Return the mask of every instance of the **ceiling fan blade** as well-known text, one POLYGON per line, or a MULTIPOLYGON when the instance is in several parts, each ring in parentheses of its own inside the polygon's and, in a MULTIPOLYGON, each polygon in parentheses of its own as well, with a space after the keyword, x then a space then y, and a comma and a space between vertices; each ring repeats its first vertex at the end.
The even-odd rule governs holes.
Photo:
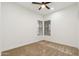
POLYGON ((43 4, 48 4, 53 2, 46 2, 43 4))
POLYGON ((41 3, 44 4, 44 2, 41 3))
POLYGON ((40 4, 42 3, 36 2, 32 2, 32 4, 40 4))
POLYGON ((42 7, 39 8, 39 9, 40 10, 42 7))
POLYGON ((44 6, 48 9, 51 9, 46 5, 44 6))

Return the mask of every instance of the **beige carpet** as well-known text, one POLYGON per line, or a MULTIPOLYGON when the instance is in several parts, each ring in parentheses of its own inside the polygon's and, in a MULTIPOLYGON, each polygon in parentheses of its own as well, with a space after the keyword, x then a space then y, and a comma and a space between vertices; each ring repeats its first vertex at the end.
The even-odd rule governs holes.
POLYGON ((17 48, 6 51, 4 51, 2 52, 2 56, 79 56, 79 50, 76 48, 65 45, 60 44, 56 43, 43 40, 32 44, 27 45, 17 48))

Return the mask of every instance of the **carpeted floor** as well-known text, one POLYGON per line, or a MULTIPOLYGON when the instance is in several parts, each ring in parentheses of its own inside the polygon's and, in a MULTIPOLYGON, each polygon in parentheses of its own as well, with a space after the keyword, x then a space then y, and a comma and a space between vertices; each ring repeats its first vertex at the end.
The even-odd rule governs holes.
POLYGON ((31 44, 20 47, 6 51, 4 51, 2 52, 2 56, 79 56, 79 50, 76 48, 65 45, 60 44, 56 43, 43 40, 32 44, 31 44))

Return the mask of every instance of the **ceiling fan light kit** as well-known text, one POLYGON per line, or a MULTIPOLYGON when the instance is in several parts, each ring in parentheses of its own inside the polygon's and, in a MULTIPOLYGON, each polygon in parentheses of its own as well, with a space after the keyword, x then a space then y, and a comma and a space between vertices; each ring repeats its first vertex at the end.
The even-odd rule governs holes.
POLYGON ((45 8, 45 5, 40 6, 43 8, 45 8))
POLYGON ((42 3, 38 2, 32 2, 32 4, 36 4, 41 5, 39 9, 40 10, 43 8, 52 9, 46 5, 52 2, 40 2, 42 3))

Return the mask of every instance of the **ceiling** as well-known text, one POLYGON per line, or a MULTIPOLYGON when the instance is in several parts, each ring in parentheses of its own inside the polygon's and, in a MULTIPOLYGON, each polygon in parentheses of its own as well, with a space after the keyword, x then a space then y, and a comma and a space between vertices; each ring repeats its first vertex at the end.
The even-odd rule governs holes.
POLYGON ((53 2, 49 4, 46 5, 50 7, 51 8, 55 8, 53 9, 49 9, 49 10, 45 8, 44 8, 40 10, 37 9, 41 6, 40 5, 32 4, 32 2, 18 2, 16 3, 28 9, 29 10, 30 10, 39 14, 40 14, 44 15, 49 14, 53 12, 55 12, 61 9, 65 8, 74 4, 76 3, 74 2, 53 2))

